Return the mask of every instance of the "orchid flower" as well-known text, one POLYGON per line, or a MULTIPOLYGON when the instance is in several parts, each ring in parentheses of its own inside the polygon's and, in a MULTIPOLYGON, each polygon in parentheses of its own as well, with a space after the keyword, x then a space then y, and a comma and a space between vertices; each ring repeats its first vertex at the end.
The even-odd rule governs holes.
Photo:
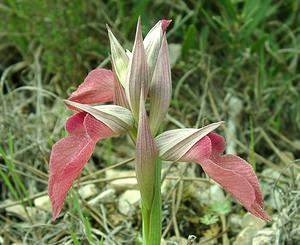
POLYGON ((213 123, 199 129, 186 128, 167 131, 156 135, 167 112, 171 98, 171 75, 166 30, 171 20, 160 20, 143 39, 141 29, 141 22, 139 18, 137 26, 135 40, 132 52, 124 50, 108 26, 108 34, 110 41, 111 51, 112 71, 100 68, 95 69, 89 73, 84 81, 65 103, 67 107, 75 112, 66 122, 65 127, 69 135, 53 145, 50 160, 50 173, 48 189, 53 211, 53 219, 57 218, 62 208, 64 200, 75 179, 80 176, 82 169, 91 156, 97 142, 106 138, 128 133, 136 146, 135 158, 136 175, 141 195, 144 244, 160 244, 161 230, 160 176, 161 172, 161 160, 181 162, 194 162, 200 165, 206 174, 230 193, 251 213, 264 220, 271 220, 263 208, 263 199, 259 186, 258 180, 250 164, 237 156, 227 154, 222 156, 225 146, 223 137, 214 132, 223 122, 213 123), (148 114, 145 107, 148 96, 150 105, 148 114), (100 104, 113 101, 114 104, 100 104))

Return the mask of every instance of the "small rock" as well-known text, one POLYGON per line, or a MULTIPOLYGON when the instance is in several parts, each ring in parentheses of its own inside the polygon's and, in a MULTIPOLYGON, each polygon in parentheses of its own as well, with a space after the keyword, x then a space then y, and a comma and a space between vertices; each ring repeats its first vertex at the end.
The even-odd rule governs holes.
POLYGON ((258 230, 255 228, 250 226, 245 228, 238 234, 238 235, 236 239, 233 243, 233 245, 252 245, 252 240, 255 235, 256 234, 258 230))
POLYGON ((94 206, 98 204, 99 203, 106 203, 113 202, 115 200, 115 196, 116 190, 112 188, 109 188, 107 189, 98 195, 94 198, 88 201, 88 204, 94 206))
POLYGON ((255 236, 252 241, 252 245, 266 245, 273 244, 274 241, 273 240, 275 236, 275 231, 271 228, 266 228, 257 232, 255 236))
POLYGON ((43 220, 45 217, 45 213, 38 209, 34 207, 29 207, 25 207, 21 205, 16 205, 9 207, 5 208, 6 212, 14 215, 25 221, 30 221, 30 217, 31 218, 35 220, 43 220), (26 208, 26 210, 24 209, 26 208))
POLYGON ((115 189, 115 190, 120 192, 129 189, 138 189, 137 181, 136 178, 132 178, 133 177, 135 177, 135 171, 131 170, 122 171, 111 169, 106 171, 106 178, 121 178, 110 182, 110 186, 115 189), (132 177, 130 178, 125 178, 123 177, 128 177, 126 176, 132 177))
POLYGON ((50 199, 48 195, 43 195, 45 196, 42 196, 38 198, 34 199, 34 205, 39 208, 47 210, 51 210, 51 204, 50 199))
POLYGON ((209 187, 204 191, 195 190, 195 191, 191 193, 197 200, 201 205, 207 205, 216 202, 221 202, 226 199, 225 198, 223 191, 218 185, 212 185, 209 187))
POLYGON ((188 241, 188 240, 182 237, 179 238, 179 242, 178 239, 174 236, 170 238, 169 242, 166 243, 169 245, 186 245, 188 241))
POLYGON ((244 228, 248 227, 252 227, 258 230, 259 230, 265 226, 266 224, 266 222, 262 220, 261 219, 256 217, 250 213, 246 213, 248 214, 245 214, 242 220, 241 225, 244 228))
POLYGON ((239 231, 241 226, 241 221, 242 219, 240 215, 234 214, 230 214, 228 220, 229 225, 230 229, 232 229, 234 231, 239 231))
POLYGON ((133 209, 135 204, 137 204, 140 200, 140 192, 137 190, 128 190, 124 192, 119 198, 118 208, 119 212, 127 216, 131 213, 133 209))
POLYGON ((239 244, 248 245, 252 245, 252 239, 254 238, 258 231, 262 229, 266 224, 266 222, 260 219, 249 213, 247 213, 243 218, 241 224, 242 228, 243 226, 244 228, 238 235, 233 245, 241 245, 239 244))
POLYGON ((2 236, 0 236, 0 244, 3 244, 4 242, 4 240, 2 236))
POLYGON ((90 184, 80 187, 78 191, 80 196, 82 197, 80 198, 87 199, 94 196, 98 193, 98 191, 95 184, 90 184))

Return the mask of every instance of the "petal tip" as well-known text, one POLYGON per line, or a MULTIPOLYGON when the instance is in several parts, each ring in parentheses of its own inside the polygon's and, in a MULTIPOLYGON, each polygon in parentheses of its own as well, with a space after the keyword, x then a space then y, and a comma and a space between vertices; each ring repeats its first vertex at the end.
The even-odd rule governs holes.
POLYGON ((172 20, 171 19, 169 20, 162 19, 161 27, 162 27, 163 32, 166 32, 167 29, 170 24, 171 24, 172 20))

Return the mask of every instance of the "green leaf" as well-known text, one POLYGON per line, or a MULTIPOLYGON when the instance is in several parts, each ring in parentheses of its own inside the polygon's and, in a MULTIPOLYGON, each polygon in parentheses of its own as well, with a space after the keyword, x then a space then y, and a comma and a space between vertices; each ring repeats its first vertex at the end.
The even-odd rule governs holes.
POLYGON ((200 218, 200 222, 206 225, 211 225, 217 223, 219 219, 218 216, 217 216, 213 214, 205 214, 204 216, 200 218))
POLYGON ((229 200, 225 200, 225 201, 218 202, 214 202, 211 206, 212 207, 210 207, 212 211, 219 215, 225 215, 229 213, 230 213, 231 209, 231 204, 229 200))
POLYGON ((189 55, 189 51, 192 49, 195 49, 197 46, 198 39, 197 36, 197 30, 195 26, 193 24, 189 26, 184 35, 184 39, 182 47, 182 53, 183 57, 187 57, 189 55))

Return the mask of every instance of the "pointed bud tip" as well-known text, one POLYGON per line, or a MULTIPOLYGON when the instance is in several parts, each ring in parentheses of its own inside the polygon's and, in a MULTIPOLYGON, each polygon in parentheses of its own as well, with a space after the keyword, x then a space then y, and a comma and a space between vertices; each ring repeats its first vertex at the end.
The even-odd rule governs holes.
POLYGON ((171 24, 172 20, 168 20, 162 19, 162 23, 161 24, 163 32, 166 32, 167 29, 170 24, 171 24))

